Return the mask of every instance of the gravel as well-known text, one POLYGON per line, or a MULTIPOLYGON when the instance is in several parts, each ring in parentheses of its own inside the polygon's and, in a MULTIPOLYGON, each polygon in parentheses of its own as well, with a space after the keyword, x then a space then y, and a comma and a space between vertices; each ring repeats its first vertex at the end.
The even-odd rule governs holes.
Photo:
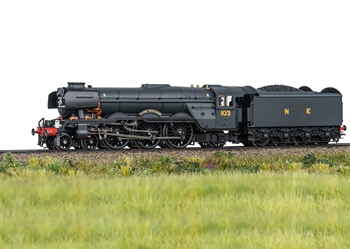
MULTIPOLYGON (((126 150, 116 151, 95 151, 93 152, 77 151, 72 150, 68 152, 59 152, 47 153, 32 152, 24 153, 12 152, 17 161, 26 161, 30 158, 52 157, 57 159, 78 161, 87 160, 94 162, 101 161, 113 161, 125 156, 132 157, 138 157, 145 156, 149 157, 172 156, 177 158, 194 157, 207 157, 221 150, 218 149, 214 150, 206 150, 194 148, 183 150, 171 150, 161 149, 149 151, 126 150)), ((237 155, 237 157, 243 156, 258 157, 272 156, 291 155, 305 155, 309 153, 326 154, 350 153, 350 146, 337 146, 315 147, 308 146, 288 147, 269 147, 261 148, 249 147, 251 148, 243 147, 237 147, 225 148, 223 151, 237 155)))

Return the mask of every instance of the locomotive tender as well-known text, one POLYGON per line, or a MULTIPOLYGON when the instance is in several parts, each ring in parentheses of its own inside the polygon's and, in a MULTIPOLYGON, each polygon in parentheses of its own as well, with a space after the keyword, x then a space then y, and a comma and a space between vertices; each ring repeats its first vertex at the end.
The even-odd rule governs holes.
POLYGON ((269 145, 326 144, 332 141, 337 143, 346 129, 342 124, 342 94, 334 88, 326 88, 320 92, 316 92, 307 87, 295 88, 283 86, 269 86, 258 89, 249 86, 241 87, 232 87, 217 85, 208 85, 201 87, 175 87, 165 84, 145 84, 138 88, 95 88, 90 85, 86 87, 84 83, 68 83, 68 87, 59 88, 48 96, 48 109, 57 109, 61 117, 51 120, 40 119, 37 129, 32 130, 33 135, 38 134, 38 145, 52 149, 67 150, 72 147, 92 150, 99 148, 121 149, 127 146, 131 148, 153 148, 157 147, 184 148, 191 144, 197 143, 203 147, 221 147, 228 143, 261 146, 269 145))

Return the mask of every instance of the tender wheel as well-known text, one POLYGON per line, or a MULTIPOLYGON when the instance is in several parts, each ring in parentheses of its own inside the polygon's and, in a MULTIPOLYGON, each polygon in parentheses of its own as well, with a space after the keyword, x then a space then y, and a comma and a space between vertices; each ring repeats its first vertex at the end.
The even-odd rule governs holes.
POLYGON ((184 148, 191 143, 191 142, 193 138, 193 128, 191 124, 185 123, 172 123, 174 124, 169 124, 165 125, 164 130, 164 136, 169 137, 178 137, 180 138, 168 139, 167 138, 166 142, 170 147, 180 149, 180 148, 184 148))
POLYGON ((267 140, 253 141, 252 143, 253 145, 259 147, 263 147, 268 145, 270 141, 269 139, 265 139, 267 140))
POLYGON ((270 131, 266 129, 259 129, 257 130, 252 130, 255 140, 256 141, 252 141, 252 143, 254 146, 261 147, 267 146, 271 141, 271 131, 270 131))
POLYGON ((301 137, 296 137, 295 140, 297 145, 303 146, 312 144, 312 141, 310 140, 305 140, 301 137))
POLYGON ((276 146, 286 146, 288 144, 288 140, 284 140, 284 141, 282 140, 278 137, 273 137, 271 140, 272 144, 276 146))
POLYGON ((158 133, 137 133, 136 135, 140 136, 144 136, 147 138, 145 139, 140 139, 136 140, 137 145, 142 148, 149 149, 154 148, 160 144, 161 140, 157 139, 155 139, 156 136, 160 137, 162 134, 162 126, 158 123, 152 123, 142 122, 138 124, 137 129, 138 130, 151 131, 155 131, 158 133))
POLYGON ((56 149, 61 150, 69 150, 71 148, 72 144, 72 139, 70 135, 66 133, 62 133, 60 136, 55 138, 55 140, 54 144, 56 148, 56 149))
POLYGON ((128 145, 129 141, 128 139, 124 139, 120 137, 119 137, 115 135, 122 134, 129 134, 129 130, 128 132, 124 127, 120 125, 110 127, 112 128, 112 134, 107 134, 105 139, 104 140, 104 144, 108 147, 112 149, 121 149, 128 145))
POLYGON ((331 141, 328 139, 326 140, 322 139, 322 137, 317 136, 316 138, 315 136, 316 142, 318 145, 329 145, 327 144, 331 141))
POLYGON ((97 135, 91 135, 91 136, 87 138, 81 139, 81 147, 86 150, 95 150, 99 145, 99 139, 97 135))

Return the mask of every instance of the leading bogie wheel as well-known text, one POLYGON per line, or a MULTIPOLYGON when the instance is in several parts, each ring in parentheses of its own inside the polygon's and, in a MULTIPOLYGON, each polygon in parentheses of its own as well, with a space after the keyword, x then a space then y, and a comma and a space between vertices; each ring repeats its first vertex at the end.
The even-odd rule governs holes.
POLYGON ((56 149, 61 150, 69 150, 71 148, 72 144, 73 143, 72 138, 69 134, 65 133, 61 133, 61 135, 60 136, 55 138, 56 142, 55 140, 54 144, 56 148, 56 149))
POLYGON ((56 150, 56 147, 54 145, 54 137, 48 137, 46 141, 46 145, 49 150, 56 150))
POLYGON ((99 139, 97 135, 90 135, 89 137, 81 139, 81 147, 86 150, 95 150, 99 145, 99 139))

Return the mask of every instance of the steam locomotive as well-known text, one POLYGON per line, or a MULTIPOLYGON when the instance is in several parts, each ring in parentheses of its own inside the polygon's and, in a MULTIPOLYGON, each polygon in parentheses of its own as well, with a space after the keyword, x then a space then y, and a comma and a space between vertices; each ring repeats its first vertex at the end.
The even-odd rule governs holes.
POLYGON ((334 88, 327 88, 319 92, 312 91, 309 87, 296 88, 279 85, 269 86, 257 89, 250 86, 240 87, 233 87, 217 85, 206 85, 202 87, 175 87, 165 84, 145 84, 138 88, 95 88, 90 85, 86 87, 84 83, 68 83, 68 87, 61 87, 48 95, 48 109, 57 109, 60 117, 50 120, 40 119, 37 128, 32 130, 32 135, 38 134, 38 145, 50 149, 67 150, 71 148, 90 150, 100 149, 143 148, 167 147, 181 149, 197 143, 202 147, 221 147, 229 143, 237 144, 241 143, 247 146, 265 146, 271 144, 279 146, 286 145, 327 144, 331 142, 338 142, 344 134, 346 126, 342 125, 342 94, 334 88))

